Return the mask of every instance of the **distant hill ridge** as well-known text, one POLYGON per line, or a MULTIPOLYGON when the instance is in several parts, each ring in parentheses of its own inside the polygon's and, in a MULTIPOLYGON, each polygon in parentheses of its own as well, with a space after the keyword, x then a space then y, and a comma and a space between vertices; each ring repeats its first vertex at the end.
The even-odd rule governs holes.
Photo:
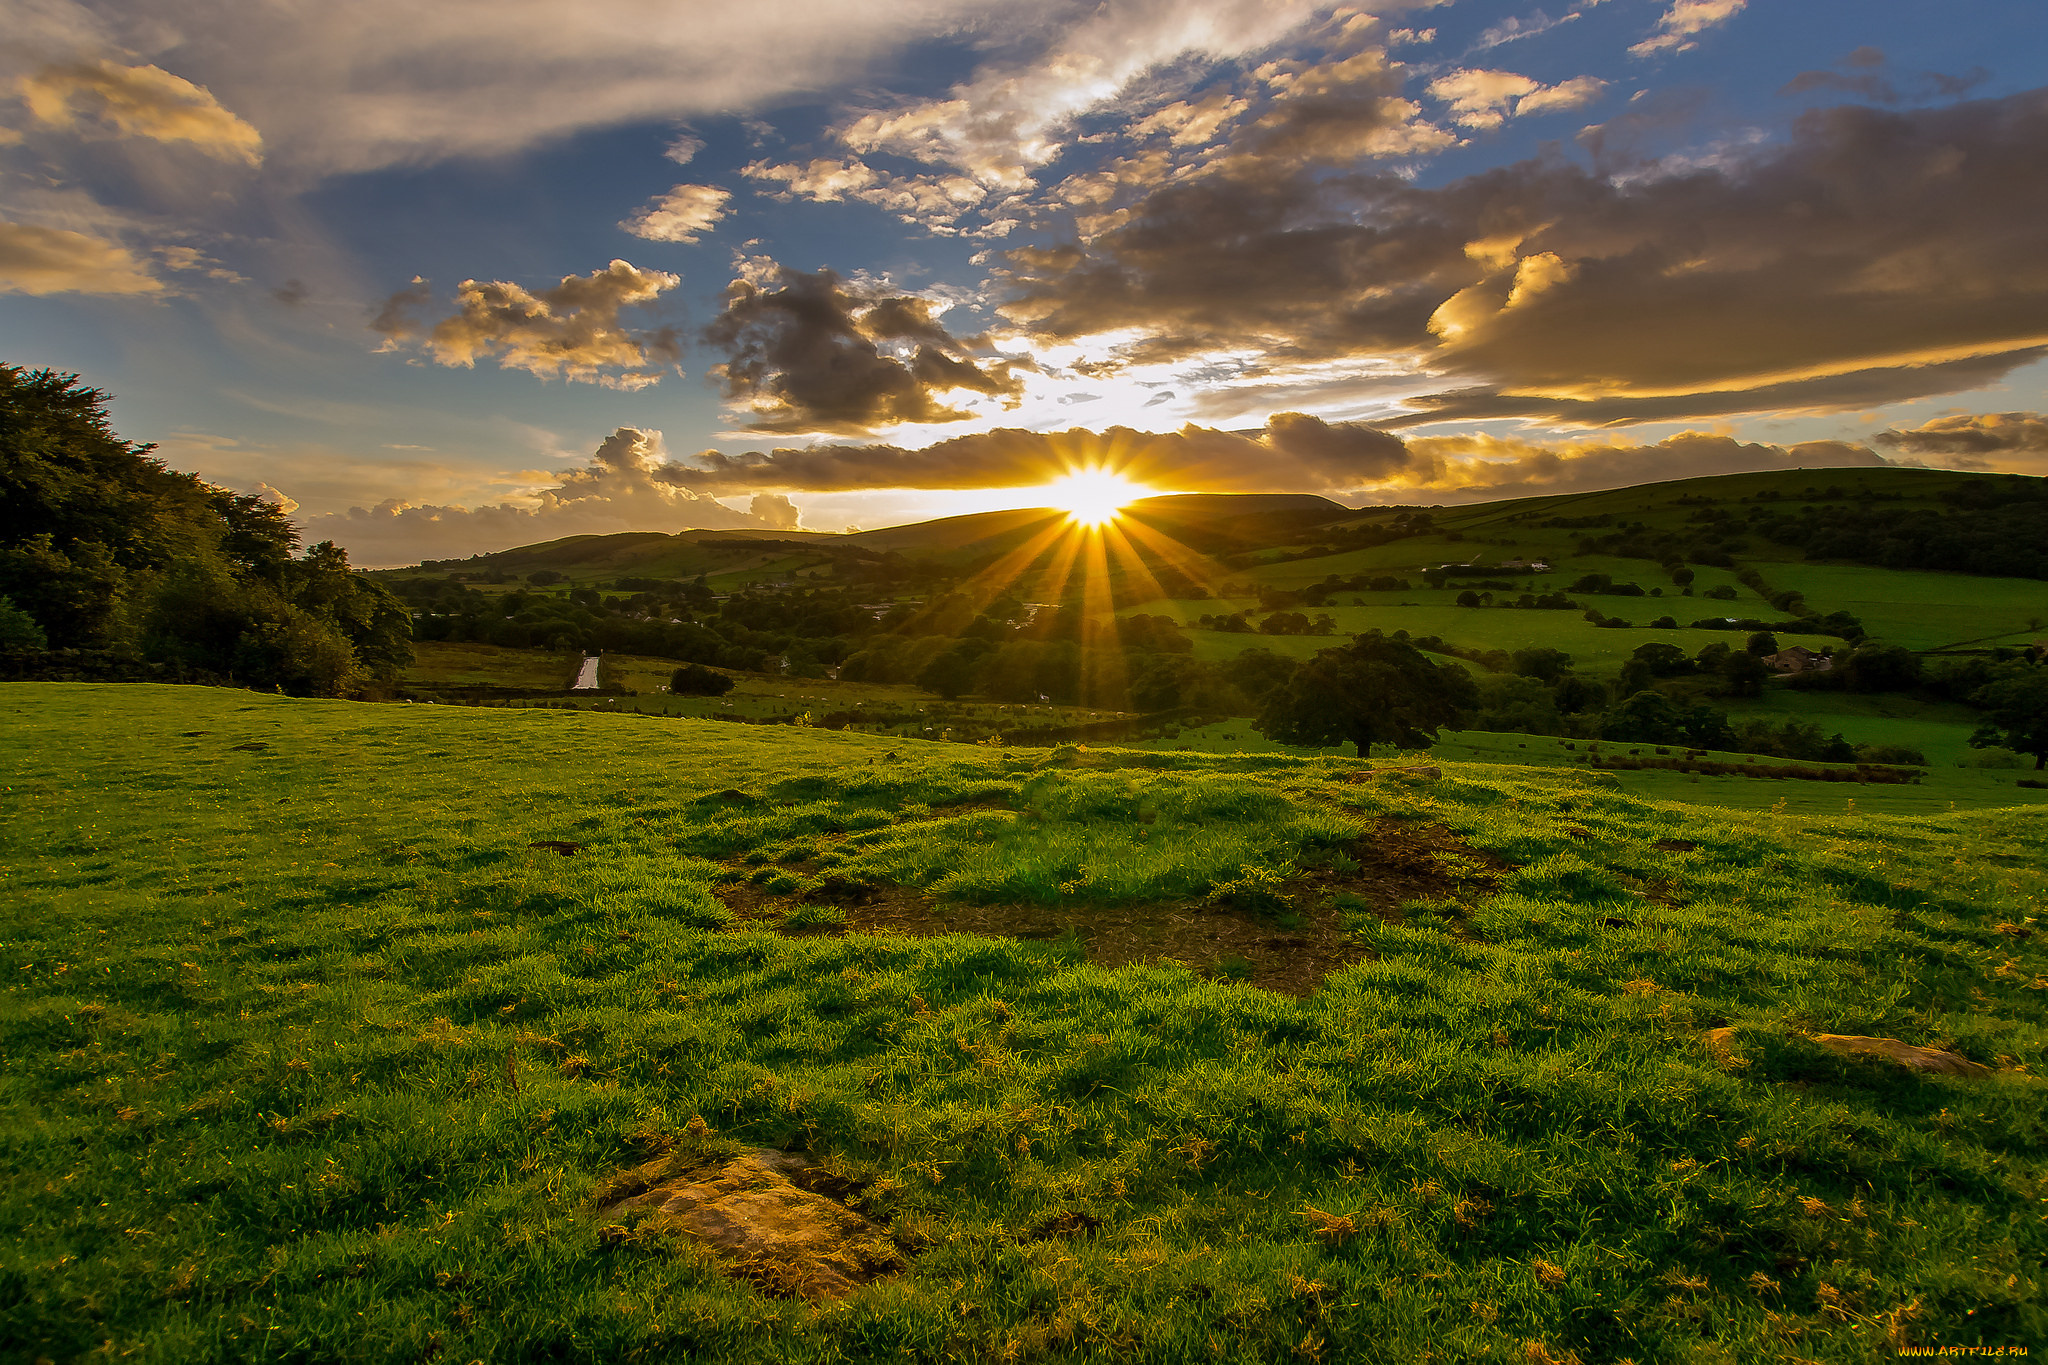
MULTIPOLYGON (((1493 557, 1506 558, 1524 538, 1533 552, 1555 553, 1557 536, 1532 533, 1568 529, 1610 541, 1604 552, 1684 559, 1717 536, 1798 546, 1791 556, 2037 578, 2048 574, 2048 478, 1873 465, 1706 476, 1590 492, 1574 492, 1445 506, 1389 505, 1353 509, 1316 494, 1170 494, 1132 502, 1122 515, 1208 555, 1297 548, 1410 513, 1429 512, 1437 530, 1454 541, 1469 536, 1499 547, 1493 557), (1627 541, 1631 527, 1664 541, 1653 555, 1627 541)), ((754 529, 692 529, 575 536, 458 560, 428 561, 420 569, 521 574, 543 569, 673 577, 736 571, 802 555, 867 559, 891 554, 958 562, 1007 553, 1040 535, 1063 512, 1049 507, 976 513, 850 533, 754 529)))

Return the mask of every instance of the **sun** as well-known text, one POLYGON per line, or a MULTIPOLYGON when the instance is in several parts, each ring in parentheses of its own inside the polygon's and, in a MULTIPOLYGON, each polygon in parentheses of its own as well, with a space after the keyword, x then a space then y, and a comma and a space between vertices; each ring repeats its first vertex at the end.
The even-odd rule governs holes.
POLYGON ((1149 494, 1150 490, 1109 469, 1096 467, 1075 469, 1045 485, 1045 491, 1052 505, 1065 511, 1073 523, 1084 527, 1099 527, 1115 520, 1125 505, 1149 494))

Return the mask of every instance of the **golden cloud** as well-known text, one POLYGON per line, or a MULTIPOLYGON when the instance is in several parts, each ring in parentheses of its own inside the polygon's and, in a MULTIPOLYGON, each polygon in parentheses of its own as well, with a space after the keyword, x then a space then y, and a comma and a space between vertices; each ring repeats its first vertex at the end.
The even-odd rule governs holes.
POLYGON ((129 249, 115 242, 68 230, 0 222, 0 291, 39 295, 66 293, 137 295, 162 293, 164 286, 129 249))
POLYGON ((109 60, 48 66, 21 81, 20 92, 32 116, 45 127, 72 128, 82 112, 124 135, 168 143, 186 143, 211 156, 260 165, 264 140, 254 127, 220 105, 209 90, 153 65, 125 66, 109 60))
POLYGON ((678 363, 682 349, 672 327, 633 332, 619 318, 622 308, 647 304, 681 283, 678 276, 617 260, 587 276, 565 276, 556 287, 534 293, 513 282, 464 280, 456 291, 457 312, 426 328, 413 314, 431 301, 431 290, 422 278, 391 296, 370 326, 386 337, 382 349, 396 349, 414 340, 439 364, 470 369, 478 359, 492 359, 503 368, 523 370, 543 379, 557 377, 625 391, 650 387, 678 363))

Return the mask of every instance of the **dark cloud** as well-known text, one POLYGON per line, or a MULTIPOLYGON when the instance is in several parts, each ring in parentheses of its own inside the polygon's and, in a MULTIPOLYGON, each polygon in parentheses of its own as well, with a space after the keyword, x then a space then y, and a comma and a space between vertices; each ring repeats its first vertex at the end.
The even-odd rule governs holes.
POLYGON ((957 421, 969 414, 940 400, 939 395, 964 390, 1007 399, 1022 393, 1016 361, 978 356, 976 340, 955 338, 942 326, 925 300, 852 284, 827 268, 812 274, 778 266, 735 281, 728 290, 725 311, 703 331, 704 342, 725 352, 727 360, 712 370, 730 398, 745 404, 755 413, 752 429, 774 432, 864 433, 886 424, 957 421))
POLYGON ((2048 416, 2030 412, 1997 413, 1935 417, 1916 429, 1886 429, 1872 436, 1873 443, 1899 454, 1975 468, 1989 468, 1993 459, 2008 469, 2016 464, 2035 464, 2048 455, 2048 416))
POLYGON ((1030 488, 1079 467, 1110 466, 1139 484, 1164 490, 1214 492, 1314 492, 1371 500, 1461 500, 1619 487, 1668 479, 1775 469, 1883 464, 1885 460, 1865 446, 1825 440, 1787 447, 1689 431, 1652 444, 1598 441, 1544 443, 1485 435, 1404 437, 1360 423, 1330 423, 1300 413, 1280 413, 1259 430, 1226 431, 1192 425, 1164 434, 1120 428, 1043 433, 1001 430, 955 438, 915 450, 892 445, 824 446, 730 455, 712 451, 655 470, 655 477, 704 494, 725 495, 756 489, 827 492, 891 489, 1030 488))
POLYGON ((955 490, 1036 486, 1078 467, 1111 466, 1146 486, 1199 491, 1344 490, 1428 471, 1431 461, 1410 451, 1401 438, 1360 424, 1330 423, 1299 413, 1275 414, 1264 431, 1232 432, 1190 425, 1171 433, 1148 433, 1120 427, 1047 433, 1004 429, 954 438, 915 450, 894 445, 818 446, 729 455, 712 450, 663 468, 658 477, 699 492, 719 495, 762 488, 812 492, 881 489, 955 490))
POLYGON ((1510 418, 1536 419, 1562 425, 1586 427, 1621 426, 1647 421, 1693 420, 1752 412, 1836 412, 1973 389, 1999 381, 2021 365, 2048 357, 2048 348, 2036 348, 1942 363, 1873 369, 1753 388, 1699 392, 1656 398, 1624 396, 1580 399, 1509 393, 1491 385, 1413 396, 1402 401, 1414 411, 1378 420, 1380 426, 1399 429, 1446 422, 1510 418))
POLYGON ((416 275, 407 286, 395 292, 385 300, 368 325, 372 330, 387 338, 380 349, 397 349, 402 342, 418 336, 423 329, 418 314, 432 303, 432 291, 430 283, 422 277, 416 275))
POLYGON ((1900 96, 1892 83, 1880 73, 1887 61, 1886 54, 1880 49, 1867 45, 1856 48, 1836 63, 1837 71, 1812 70, 1800 73, 1778 91, 1786 96, 1803 94, 1818 90, 1847 92, 1888 103, 1896 102, 1900 96))
POLYGON ((1417 438, 1412 447, 1441 463, 1431 494, 1448 501, 1467 502, 1628 487, 1653 482, 1770 470, 1863 467, 1888 463, 1865 446, 1836 441, 1807 442, 1787 447, 1764 443, 1742 442, 1728 436, 1686 431, 1652 444, 1590 443, 1545 444, 1481 436, 1417 438))
POLYGON ((1331 424, 1313 416, 1290 412, 1274 414, 1267 422, 1267 442, 1273 449, 1330 480, 1330 486, 1354 487, 1388 478, 1410 469, 1415 459, 1403 439, 1389 432, 1357 423, 1331 424))
POLYGON ((1988 368, 2012 367, 2048 340, 2048 262, 2038 227, 2048 216, 2048 91, 1898 113, 1855 105, 1808 110, 1783 144, 1716 149, 1704 157, 1645 159, 1656 121, 1682 114, 1640 108, 1587 139, 1594 167, 1552 154, 1430 188, 1391 175, 1315 174, 1247 165, 1158 188, 1097 238, 1010 253, 1006 316, 1048 340, 1137 333, 1100 360, 1175 361, 1210 351, 1256 349, 1276 363, 1401 356, 1449 381, 1443 390, 1477 390, 1548 414, 1593 405, 1601 422, 1768 408, 1799 384, 1808 406, 1861 405, 1927 391, 1932 376, 1966 387, 1988 368))

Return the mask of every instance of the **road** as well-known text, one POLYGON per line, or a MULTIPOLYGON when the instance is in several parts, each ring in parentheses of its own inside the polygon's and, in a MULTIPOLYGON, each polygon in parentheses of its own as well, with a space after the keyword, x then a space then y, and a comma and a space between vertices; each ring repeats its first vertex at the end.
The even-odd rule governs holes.
POLYGON ((585 656, 578 677, 571 690, 595 690, 598 686, 599 656, 585 656))

